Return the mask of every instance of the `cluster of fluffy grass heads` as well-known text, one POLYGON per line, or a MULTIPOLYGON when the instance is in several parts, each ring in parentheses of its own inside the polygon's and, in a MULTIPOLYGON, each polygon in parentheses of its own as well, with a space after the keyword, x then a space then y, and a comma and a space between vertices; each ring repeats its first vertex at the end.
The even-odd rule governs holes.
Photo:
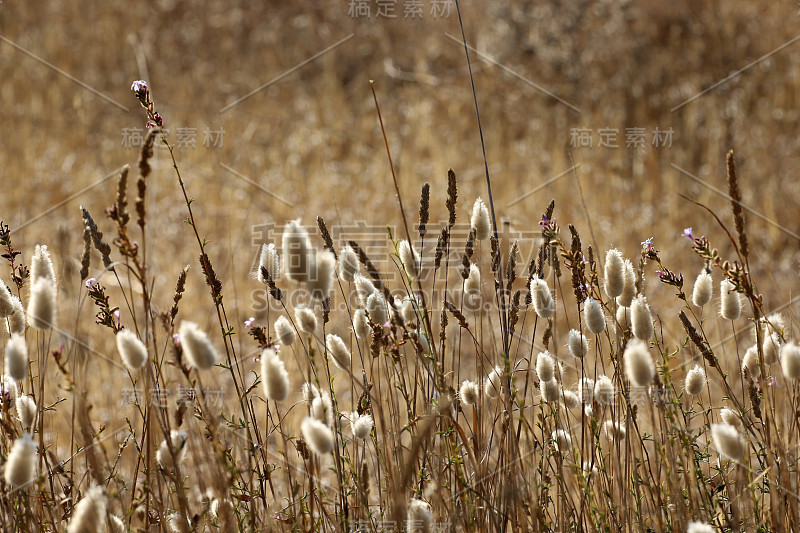
POLYGON ((0 285, 0 312, 6 323, 0 447, 4 462, 0 525, 4 531, 384 531, 501 531, 627 530, 688 531, 784 529, 798 521, 797 408, 800 350, 790 338, 791 323, 768 309, 750 274, 750 253, 732 153, 728 156, 728 179, 735 229, 729 232, 719 217, 719 233, 729 238, 735 256, 726 261, 707 239, 686 231, 688 253, 696 253, 699 274, 690 292, 682 275, 670 270, 650 239, 636 258, 584 245, 575 226, 562 233, 552 202, 539 220, 540 237, 526 243, 499 238, 490 202, 459 203, 455 172, 448 172, 445 222, 431 238, 431 189, 424 185, 415 224, 399 203, 404 226, 385 235, 393 250, 389 257, 370 257, 356 240, 336 242, 320 217, 318 240, 298 220, 285 223, 281 243, 264 242, 255 272, 239 271, 240 280, 267 290, 271 306, 257 319, 232 323, 227 286, 217 277, 182 177, 145 82, 136 82, 132 88, 147 113, 150 128, 139 159, 134 210, 128 211, 128 169, 123 170, 106 222, 97 224, 87 208, 80 211, 85 228, 78 301, 72 313, 57 313, 68 290, 57 276, 59 260, 43 245, 36 247, 26 267, 7 227, 0 228, 9 285, 0 285), (148 269, 147 254, 157 252, 157 229, 147 226, 146 188, 155 143, 168 147, 188 214, 187 235, 197 240, 200 269, 209 289, 208 308, 181 308, 189 267, 177 272, 174 291, 148 269), (87 376, 101 365, 112 365, 137 393, 125 403, 132 410, 96 417, 92 404, 120 392, 116 387, 87 388, 87 376), (651 289, 674 292, 681 309, 652 309, 644 290, 647 275, 661 280, 651 289), (114 340, 116 355, 95 351, 87 339, 88 300, 94 305, 93 337, 114 340), (176 388, 188 394, 155 402, 151 399, 176 388), (458 218, 468 214, 469 230, 459 234, 458 218), (729 330, 736 339, 733 351, 722 341, 729 330), (210 397, 218 391, 226 398, 220 405, 210 397))

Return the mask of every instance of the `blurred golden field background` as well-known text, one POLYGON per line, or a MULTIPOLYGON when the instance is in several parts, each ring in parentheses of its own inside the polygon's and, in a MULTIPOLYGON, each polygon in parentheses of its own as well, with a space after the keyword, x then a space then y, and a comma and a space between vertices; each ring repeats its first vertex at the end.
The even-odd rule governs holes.
MULTIPOLYGON (((139 159, 136 133, 144 135, 146 116, 129 88, 134 80, 147 80, 175 153, 207 251, 222 282, 240 354, 252 356, 255 346, 241 328, 248 316, 265 321, 264 290, 251 276, 266 227, 277 246, 283 224, 298 217, 311 228, 320 215, 331 228, 359 224, 404 238, 389 165, 369 83, 373 79, 405 207, 415 221, 422 184, 431 183, 431 246, 435 245, 437 223, 444 220, 448 168, 459 176, 459 221, 467 221, 476 197, 486 198, 483 157, 455 3, 421 0, 421 15, 405 16, 410 0, 392 2, 395 18, 379 14, 379 2, 211 2, 163 0, 148 3, 8 1, 0 2, 0 184, 0 218, 11 227, 13 243, 27 259, 38 242, 51 247, 59 276, 61 334, 77 336, 89 395, 100 422, 119 428, 120 397, 90 392, 126 386, 127 374, 92 354, 116 358, 113 336, 87 320, 94 313, 78 275, 83 227, 78 206, 87 208, 111 241, 115 227, 103 214, 113 202, 120 168, 139 159), (366 3, 370 14, 353 11, 366 3)), ((702 265, 680 233, 689 226, 728 256, 733 247, 712 217, 681 194, 710 207, 733 230, 725 177, 725 153, 734 148, 752 252, 752 269, 767 306, 793 318, 800 256, 800 129, 800 29, 796 2, 597 0, 593 1, 466 1, 461 4, 501 235, 538 235, 541 215, 552 198, 564 232, 571 222, 600 254, 613 247, 636 259, 643 240, 652 237, 665 263, 692 282, 702 265), (643 132, 642 145, 627 146, 631 130, 643 132), (588 131, 593 145, 578 146, 577 130, 588 131), (603 146, 601 131, 616 132, 613 140, 603 146)), ((157 147, 147 191, 149 272, 155 279, 154 307, 167 310, 179 269, 191 264, 180 315, 213 330, 216 321, 168 151, 157 147)), ((656 315, 676 316, 680 303, 651 276, 645 279, 656 315)), ((69 449, 59 423, 49 421, 57 450, 69 449)), ((522 256, 529 257, 539 242, 521 241, 522 256)), ((387 247, 374 261, 390 265, 387 247)), ((669 333, 686 336, 673 319, 669 333)), ((97 257, 89 275, 99 273, 97 257)))

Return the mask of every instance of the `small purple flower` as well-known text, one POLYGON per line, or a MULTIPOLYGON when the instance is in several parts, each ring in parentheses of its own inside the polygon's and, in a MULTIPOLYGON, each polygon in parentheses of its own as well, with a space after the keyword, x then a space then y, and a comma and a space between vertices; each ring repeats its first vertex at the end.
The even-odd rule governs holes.
POLYGON ((682 234, 681 235, 681 236, 686 237, 693 241, 695 240, 693 236, 692 230, 692 226, 684 229, 682 234))
POLYGON ((647 250, 652 250, 653 248, 654 241, 654 237, 651 237, 641 242, 642 247, 646 249, 647 250))
POLYGON ((89 290, 97 285, 97 280, 94 278, 89 278, 85 283, 85 285, 89 290))
POLYGON ((255 319, 254 317, 250 317, 248 320, 244 321, 244 325, 249 328, 249 327, 253 327, 252 326, 255 321, 255 319))
POLYGON ((549 224, 549 221, 545 215, 543 213, 542 218, 542 219, 539 223, 539 225, 544 227, 545 226, 549 224))
POLYGON ((180 345, 180 334, 177 333, 172 335, 174 342, 178 345, 180 345))
POLYGON ((117 320, 117 324, 119 325, 120 321, 120 312, 121 311, 117 310, 113 312, 117 320))
POLYGON ((145 91, 147 91, 147 82, 143 80, 138 80, 133 82, 131 86, 131 90, 138 94, 139 93, 145 91))

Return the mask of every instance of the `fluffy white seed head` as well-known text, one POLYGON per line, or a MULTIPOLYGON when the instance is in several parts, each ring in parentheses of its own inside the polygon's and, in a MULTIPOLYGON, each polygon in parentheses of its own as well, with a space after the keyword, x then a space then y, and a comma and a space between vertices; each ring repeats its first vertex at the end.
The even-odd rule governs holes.
POLYGON ((417 322, 417 316, 415 308, 415 302, 410 299, 409 297, 405 297, 402 301, 399 307, 400 313, 404 322, 407 324, 413 324, 417 322))
POLYGON ((357 309, 354 314, 353 319, 353 330, 357 338, 364 340, 370 338, 372 329, 364 309, 357 309))
POLYGON ((28 322, 31 327, 41 330, 47 330, 54 324, 56 315, 56 288, 54 283, 48 277, 41 277, 32 283, 27 312, 28 322))
POLYGON ((320 456, 324 456, 332 451, 334 442, 333 434, 330 428, 324 423, 311 417, 306 417, 301 424, 301 431, 304 439, 313 453, 320 456))
POLYGON ((782 347, 780 355, 781 365, 784 376, 788 379, 796 380, 800 380, 800 348, 793 342, 788 342, 782 347))
POLYGON ((415 278, 419 276, 421 265, 419 254, 414 250, 412 245, 406 240, 401 240, 398 244, 398 254, 401 262, 407 274, 411 277, 415 278))
POLYGON ((116 335, 116 343, 117 349, 124 363, 129 369, 134 370, 141 368, 147 363, 148 359, 147 349, 143 342, 138 338, 134 332, 126 328, 119 331, 116 335))
POLYGON ((621 424, 612 420, 606 420, 603 425, 603 431, 607 438, 611 440, 622 441, 625 439, 626 433, 626 428, 621 424))
POLYGON ((115 515, 109 513, 108 518, 110 533, 127 533, 125 524, 122 519, 115 515))
POLYGON ((310 411, 312 417, 317 420, 326 424, 327 426, 332 428, 334 424, 335 415, 331 398, 327 392, 321 392, 319 396, 312 401, 310 411))
POLYGON ((7 332, 10 334, 18 334, 22 335, 25 333, 26 325, 26 318, 25 309, 20 299, 16 296, 12 296, 12 303, 14 310, 12 314, 8 318, 6 325, 7 332))
POLYGON ((502 392, 502 378, 503 372, 500 366, 496 366, 489 374, 484 385, 485 395, 491 399, 495 399, 499 397, 502 392))
POLYGON ((627 376, 633 385, 640 387, 646 387, 650 385, 655 375, 655 368, 652 356, 649 351, 647 343, 638 339, 631 339, 626 346, 624 353, 625 368, 627 376))
POLYGON ((719 454, 724 458, 737 462, 744 459, 747 451, 745 442, 738 430, 732 425, 723 423, 719 424, 712 424, 711 427, 712 440, 719 454))
POLYGON ((56 280, 55 271, 49 251, 46 245, 42 245, 36 244, 34 252, 31 261, 30 275, 32 284, 41 279, 48 279, 55 288, 56 280))
POLYGON ((536 361, 536 371, 540 381, 544 382, 553 380, 555 376, 554 372, 555 370, 555 364, 553 359, 549 352, 545 351, 538 354, 536 361))
POLYGON ((288 278, 293 281, 302 282, 307 281, 313 252, 309 240, 308 232, 301 225, 299 220, 293 220, 286 224, 282 238, 282 249, 285 259, 284 269, 288 278))
POLYGON ((26 486, 34 480, 36 473, 36 468, 37 448, 30 433, 26 433, 14 441, 4 467, 5 481, 13 489, 18 489, 26 486))
POLYGON ((301 305, 295 308, 295 321, 299 330, 306 335, 313 335, 317 328, 317 319, 313 310, 305 306, 301 305))
POLYGON ((466 279, 464 287, 467 294, 480 294, 481 286, 481 281, 479 267, 475 264, 471 264, 470 267, 468 278, 466 279))
POLYGON ((479 387, 477 383, 473 381, 466 380, 462 382, 459 392, 459 397, 461 402, 466 405, 475 405, 479 399, 479 387))
POLYGON ((372 322, 382 325, 388 322, 388 317, 387 304, 385 299, 381 293, 376 291, 369 295, 366 302, 366 309, 372 322))
POLYGON ((100 486, 94 486, 86 492, 84 496, 77 504, 74 509, 72 517, 67 528, 67 533, 105 533, 107 500, 104 489, 100 486))
POLYGON ((556 402, 560 399, 561 393, 561 389, 556 379, 552 379, 552 380, 540 382, 541 394, 542 400, 548 403, 556 402))
POLYGON ((341 338, 334 334, 326 334, 326 343, 332 360, 338 368, 345 370, 349 370, 351 365, 351 353, 347 346, 341 338))
POLYGON ((702 307, 708 304, 711 300, 713 293, 713 280, 711 274, 703 270, 698 276, 693 287, 692 300, 693 304, 698 307, 702 307))
POLYGON ((735 411, 729 408, 724 408, 720 410, 720 417, 723 422, 736 428, 740 433, 744 431, 744 425, 739 414, 735 411))
POLYGON ((485 240, 489 238, 491 234, 491 223, 488 209, 481 198, 477 198, 473 206, 471 221, 471 229, 475 230, 477 240, 485 240))
POLYGON ((279 316, 274 325, 274 330, 279 343, 283 346, 290 346, 296 341, 296 333, 289 319, 284 315, 279 316))
POLYGON ((608 377, 602 374, 595 383, 594 392, 594 400, 601 405, 610 405, 613 401, 615 390, 612 380, 608 377))
POLYGON ((763 353, 764 362, 766 365, 770 365, 778 361, 781 350, 781 346, 780 339, 776 333, 771 333, 765 336, 762 349, 763 353))
POLYGON ((15 309, 14 307, 13 296, 8 288, 4 282, 0 279, 0 317, 7 317, 12 315, 15 309))
POLYGON ((10 375, 2 375, 0 378, 0 407, 7 401, 9 408, 13 408, 18 397, 19 393, 17 383, 10 375))
POLYGON ((20 395, 15 402, 18 417, 25 428, 28 429, 32 428, 36 419, 37 409, 36 403, 34 401, 30 396, 24 395, 20 395))
POLYGON ((347 245, 340 250, 338 261, 338 271, 339 277, 343 282, 351 283, 354 281, 355 275, 359 273, 360 267, 358 256, 351 246, 347 245))
POLYGON ((742 373, 746 370, 753 379, 757 379, 761 374, 760 360, 757 346, 750 346, 745 353, 742 359, 742 373))
POLYGON ((548 318, 552 316, 555 310, 555 301, 546 282, 534 274, 531 278, 529 287, 535 312, 541 318, 548 318))
POLYGON ((374 426, 374 421, 372 416, 368 414, 360 415, 356 412, 352 412, 350 415, 350 423, 353 436, 358 439, 364 439, 368 438, 374 426))
POLYGON ((562 390, 562 401, 568 409, 574 409, 578 408, 581 404, 581 400, 579 399, 578 395, 571 391, 567 390, 562 390))
POLYGON ((617 308, 616 315, 616 319, 618 323, 622 330, 627 332, 631 330, 631 312, 630 308, 621 306, 617 308))
POLYGON ((633 265, 630 260, 626 259, 624 269, 624 283, 623 290, 620 296, 617 297, 617 304, 623 307, 630 307, 636 294, 636 273, 633 265))
MULTIPOLYGON (((591 405, 593 402, 595 386, 595 383, 593 379, 586 377, 578 381, 577 391, 577 395, 582 404, 587 405, 591 405)), ((612 386, 612 395, 613 393, 613 384, 612 386)))
POLYGON ((264 392, 267 399, 282 403, 288 397, 290 386, 289 376, 284 364, 275 350, 271 348, 267 348, 262 352, 261 359, 262 380, 264 392))
POLYGON ((267 285, 267 280, 263 274, 262 269, 266 270, 272 281, 276 282, 280 280, 280 259, 275 245, 271 243, 269 244, 264 243, 262 246, 259 258, 258 269, 255 273, 257 280, 261 283, 267 285))
POLYGON ((624 260, 620 251, 616 249, 607 250, 604 268, 605 286, 605 291, 608 296, 612 298, 619 297, 623 292, 625 285, 625 265, 624 260))
POLYGON ((335 275, 336 261, 335 257, 330 250, 322 250, 311 255, 309 273, 306 285, 308 291, 313 298, 319 301, 323 301, 330 296, 331 291, 335 275))
POLYGON ((156 459, 159 467, 167 471, 174 470, 173 452, 174 458, 178 465, 182 463, 186 455, 187 443, 187 431, 174 429, 170 431, 171 449, 170 443, 166 438, 162 441, 156 454, 156 459))
POLYGON ((631 325, 632 331, 635 337, 644 341, 649 341, 652 337, 654 332, 650 308, 647 303, 646 298, 642 295, 638 295, 633 301, 631 305, 631 325))
POLYGON ((8 341, 5 348, 5 357, 6 371, 9 376, 15 380, 22 381, 27 377, 29 360, 27 347, 23 335, 14 334, 8 341))
POLYGON ((695 367, 688 372, 685 379, 685 389, 688 395, 698 395, 702 393, 706 384, 706 374, 703 368, 696 364, 695 367))
POLYGON ((734 285, 730 280, 726 279, 720 282, 720 294, 721 298, 720 309, 720 313, 723 318, 727 320, 737 320, 741 314, 742 308, 742 303, 739 293, 734 291, 734 285))
POLYGON ((301 387, 301 393, 304 400, 310 405, 313 401, 313 400, 320 396, 320 391, 318 387, 314 384, 309 382, 305 382, 301 387))
POLYGON ((583 359, 588 354, 589 346, 586 336, 581 332, 575 329, 569 330, 568 339, 568 348, 571 356, 577 359, 583 359))
POLYGON ((702 522, 690 521, 687 527, 687 533, 716 533, 712 526, 702 522))
POLYGON ((432 533, 434 524, 432 512, 429 504, 419 499, 413 499, 408 503, 407 514, 407 533, 432 533))
POLYGON ((584 319, 589 330, 593 334, 597 335, 603 332, 605 328, 605 318, 601 303, 590 297, 585 301, 584 314, 584 319))
POLYGON ((361 306, 366 306, 367 300, 369 296, 377 291, 377 289, 372 281, 368 278, 360 274, 354 274, 354 281, 357 293, 361 306))
POLYGON ((570 434, 563 429, 557 429, 552 434, 552 439, 554 443, 556 450, 562 454, 568 453, 572 446, 572 440, 570 434))
POLYGON ((209 369, 217 363, 218 358, 216 350, 205 332, 201 330, 196 323, 188 321, 183 321, 180 326, 179 331, 181 346, 189 362, 193 367, 203 370, 209 369))

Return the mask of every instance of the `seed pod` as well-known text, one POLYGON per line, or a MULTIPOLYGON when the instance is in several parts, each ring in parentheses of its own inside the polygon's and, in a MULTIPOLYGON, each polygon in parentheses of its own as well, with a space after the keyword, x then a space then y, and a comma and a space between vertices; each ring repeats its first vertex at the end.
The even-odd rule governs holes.
POLYGON ((486 396, 492 399, 498 398, 502 392, 502 377, 503 371, 499 366, 495 366, 486 379, 484 387, 486 396))
POLYGON ((0 279, 0 317, 4 317, 3 318, 11 316, 15 310, 13 298, 14 298, 9 289, 4 282, 0 279))
POLYGON ((742 371, 744 374, 745 368, 749 373, 749 374, 753 379, 757 379, 761 374, 761 370, 757 346, 751 346, 746 352, 742 359, 742 371))
POLYGON ((28 322, 31 327, 41 330, 49 330, 54 324, 56 313, 56 291, 54 283, 48 277, 41 277, 32 283, 30 296, 27 313, 28 322))
POLYGON ((636 294, 636 274, 633 265, 630 260, 626 259, 624 269, 624 286, 621 295, 617 297, 617 302, 619 306, 626 307, 630 307, 636 294))
POLYGON ((578 396, 574 392, 566 390, 562 390, 562 401, 568 409, 576 409, 581 405, 581 401, 578 396))
POLYGON ((16 404, 17 414, 23 426, 27 429, 31 429, 36 419, 37 407, 34 401, 30 396, 24 395, 20 395, 17 399, 16 404))
POLYGON ((318 397, 314 398, 311 404, 310 412, 312 417, 317 420, 324 423, 329 427, 333 428, 335 415, 332 401, 329 393, 325 392, 321 392, 318 397))
POLYGON ((72 517, 67 528, 67 533, 100 533, 105 531, 107 500, 104 489, 100 486, 95 486, 86 492, 83 498, 75 506, 72 517))
POLYGON ((481 289, 481 281, 479 267, 475 264, 471 264, 468 277, 465 282, 464 289, 467 294, 479 294, 481 289))
POLYGON ((407 240, 401 240, 398 245, 398 253, 401 262, 406 272, 410 277, 415 278, 419 276, 420 270, 420 257, 407 240))
POLYGON ((366 306, 367 311, 372 322, 381 325, 385 325, 388 321, 387 305, 385 299, 382 294, 376 291, 369 295, 367 299, 366 306))
MULTIPOLYGON (((581 379, 578 383, 577 391, 577 395, 580 401, 585 405, 591 405, 593 402, 595 386, 595 382, 590 378, 586 377, 581 379)), ((612 396, 613 394, 613 384, 612 386, 612 396)))
POLYGON ((602 374, 595 383, 594 390, 594 398, 595 402, 601 405, 608 405, 612 403, 614 398, 615 390, 613 383, 610 378, 602 374))
POLYGON ((606 420, 603 425, 603 431, 607 438, 618 441, 624 441, 626 434, 626 428, 618 422, 611 420, 606 420))
POLYGON ((310 255, 309 273, 306 285, 308 291, 313 298, 318 301, 322 301, 330 296, 335 273, 336 260, 334 254, 328 250, 323 250, 310 255))
POLYGON ((22 488, 33 482, 36 474, 36 466, 37 448, 30 433, 25 433, 23 436, 15 440, 10 451, 4 468, 5 472, 5 482, 14 489, 22 488))
POLYGON ((10 334, 15 334, 24 335, 26 327, 26 318, 25 309, 20 299, 16 296, 12 296, 12 303, 14 310, 12 314, 8 317, 8 321, 6 325, 7 332, 10 334))
POLYGON ((280 277, 280 259, 275 245, 271 243, 266 245, 266 243, 262 245, 259 260, 259 265, 256 272, 256 276, 259 282, 266 285, 267 281, 262 272, 262 268, 266 270, 273 282, 279 281, 280 277))
POLYGON ((542 400, 549 403, 556 402, 558 401, 561 395, 561 391, 560 387, 558 383, 554 378, 552 380, 540 382, 542 400))
POLYGON ((182 463, 186 455, 188 437, 186 431, 174 429, 170 431, 170 442, 166 438, 162 441, 156 454, 156 459, 160 468, 170 472, 174 471, 173 453, 178 466, 182 463), (170 443, 172 451, 170 451, 170 443))
POLYGON ((357 338, 362 340, 369 339, 372 331, 364 309, 357 309, 354 314, 353 319, 353 330, 357 338))
POLYGON ((370 414, 360 415, 356 412, 352 412, 350 415, 351 430, 355 438, 363 440, 368 438, 374 426, 373 418, 370 414))
POLYGON ((631 312, 630 308, 621 306, 617 308, 616 315, 616 319, 623 331, 627 332, 631 330, 631 312))
POLYGON ((740 433, 744 432, 744 425, 738 413, 733 410, 729 408, 724 408, 720 410, 720 417, 723 422, 732 426, 736 428, 740 433))
POLYGON ((308 280, 312 251, 309 239, 308 232, 301 225, 299 220, 293 220, 286 224, 282 239, 282 251, 285 257, 285 271, 288 278, 293 281, 304 282, 308 280))
POLYGON ((367 298, 377 290, 375 286, 370 279, 360 274, 354 274, 354 282, 361 306, 366 306, 367 298))
POLYGON ((780 355, 782 371, 784 375, 787 379, 800 380, 800 348, 793 342, 789 342, 782 347, 780 355))
POLYGON ((407 533, 431 533, 434 527, 432 512, 428 503, 418 499, 413 499, 408 503, 407 514, 407 533))
POLYGON ((552 433, 552 439, 555 445, 557 451, 563 454, 567 453, 571 449, 572 445, 572 440, 570 435, 566 431, 562 429, 558 429, 552 433))

